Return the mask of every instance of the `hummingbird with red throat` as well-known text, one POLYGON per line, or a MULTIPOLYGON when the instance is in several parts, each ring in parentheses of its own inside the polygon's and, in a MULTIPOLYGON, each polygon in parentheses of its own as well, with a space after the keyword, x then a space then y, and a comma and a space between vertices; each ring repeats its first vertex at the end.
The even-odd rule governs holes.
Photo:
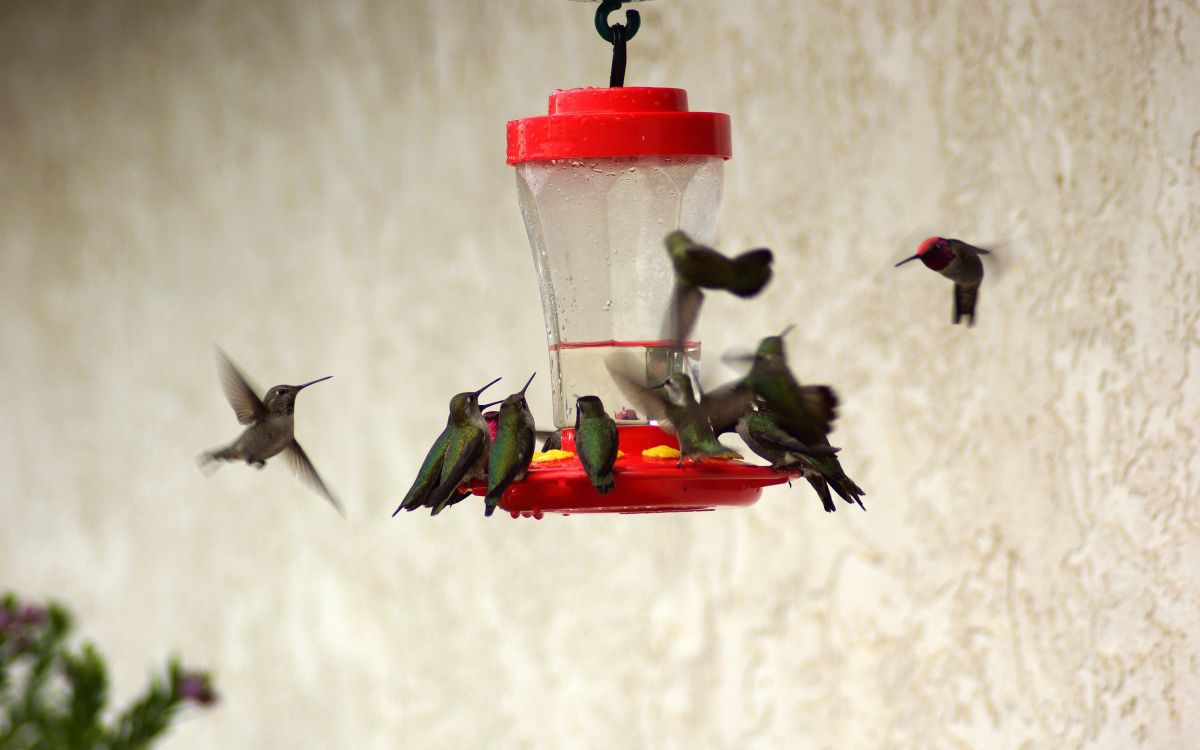
POLYGON ((918 258, 928 268, 939 273, 954 282, 954 296, 953 323, 957 324, 966 316, 969 327, 974 325, 977 296, 984 274, 984 268, 980 255, 990 255, 990 251, 959 240, 931 236, 922 242, 914 255, 897 263, 896 268, 918 258))

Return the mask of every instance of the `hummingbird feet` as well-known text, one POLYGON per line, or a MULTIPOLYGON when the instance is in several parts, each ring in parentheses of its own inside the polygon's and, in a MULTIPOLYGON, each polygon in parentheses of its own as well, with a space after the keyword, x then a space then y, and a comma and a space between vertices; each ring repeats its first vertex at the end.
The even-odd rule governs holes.
POLYGON ((248 463, 258 470, 262 470, 265 466, 266 462, 262 460, 257 461, 248 461, 248 463))

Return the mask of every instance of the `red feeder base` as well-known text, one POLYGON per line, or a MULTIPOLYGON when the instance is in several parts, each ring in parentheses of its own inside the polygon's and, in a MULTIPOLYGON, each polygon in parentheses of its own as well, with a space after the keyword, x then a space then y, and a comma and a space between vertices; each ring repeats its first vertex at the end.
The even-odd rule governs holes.
MULTIPOLYGON (((641 513, 707 511, 720 506, 746 506, 757 502, 763 487, 781 484, 789 479, 789 474, 737 461, 711 460, 695 463, 689 461, 679 468, 677 459, 648 458, 642 455, 643 450, 660 445, 678 447, 677 439, 654 426, 624 425, 618 427, 620 448, 624 453, 614 465, 615 487, 606 495, 599 494, 591 484, 576 456, 559 461, 531 465, 526 480, 510 485, 499 504, 514 517, 540 517, 545 513, 641 513)), ((562 434, 562 449, 574 452, 574 430, 567 427, 562 434)), ((475 495, 486 495, 486 483, 475 483, 471 489, 475 495)))

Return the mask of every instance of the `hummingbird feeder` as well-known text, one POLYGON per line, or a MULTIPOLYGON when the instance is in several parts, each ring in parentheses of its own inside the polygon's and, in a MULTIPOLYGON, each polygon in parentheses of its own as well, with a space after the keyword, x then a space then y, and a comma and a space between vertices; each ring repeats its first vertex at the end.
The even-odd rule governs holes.
MULTIPOLYGON (((663 243, 667 233, 680 228, 701 244, 714 242, 726 160, 732 157, 729 115, 689 111, 687 91, 676 88, 624 87, 625 44, 641 24, 636 11, 627 11, 627 25, 608 25, 606 17, 623 3, 605 0, 596 13, 596 28, 614 47, 611 87, 556 90, 549 95, 548 114, 510 121, 507 126, 507 163, 515 167, 518 196, 538 277, 548 341, 555 427, 562 430, 561 449, 574 453, 575 398, 597 395, 618 424, 620 456, 614 467, 615 487, 601 496, 590 483, 577 456, 532 464, 526 480, 510 485, 500 505, 514 516, 540 516, 544 513, 643 513, 711 510, 719 506, 741 506, 756 503, 763 487, 786 482, 788 475, 737 461, 678 462, 677 457, 654 457, 656 446, 679 447, 676 439, 637 413, 606 370, 605 359, 616 351, 635 359, 648 387, 662 382, 672 372, 685 372, 699 383, 700 341, 688 341, 682 353, 664 336, 663 319, 675 277, 663 243)), ((485 494, 486 486, 476 485, 476 494, 485 494)))

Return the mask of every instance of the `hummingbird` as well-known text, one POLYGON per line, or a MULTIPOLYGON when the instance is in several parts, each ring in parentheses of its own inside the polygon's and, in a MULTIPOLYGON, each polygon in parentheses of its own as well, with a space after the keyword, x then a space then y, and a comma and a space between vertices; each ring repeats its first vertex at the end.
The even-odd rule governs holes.
POLYGON ((859 497, 867 494, 844 474, 834 455, 840 449, 820 446, 815 449, 804 444, 789 435, 770 413, 757 409, 747 412, 738 422, 737 433, 754 453, 769 461, 775 470, 797 470, 807 480, 817 493, 827 513, 837 511, 830 495, 829 484, 848 502, 856 502, 865 509, 859 497))
POLYGON ((539 430, 536 437, 544 438, 541 448, 541 452, 546 452, 550 450, 560 450, 561 446, 562 428, 551 431, 543 431, 539 430))
MULTIPOLYGON (((828 435, 836 418, 837 396, 831 387, 823 385, 800 386, 787 364, 783 339, 790 330, 790 326, 779 335, 763 338, 755 353, 747 381, 755 394, 759 410, 770 418, 769 424, 756 417, 738 432, 753 451, 774 463, 774 458, 755 449, 751 441, 770 447, 769 437, 775 432, 771 427, 778 427, 806 450, 793 446, 787 451, 799 455, 807 455, 807 461, 846 501, 862 503, 857 497, 865 493, 846 476, 835 453, 837 449, 823 450, 830 447, 828 435)), ((831 504, 825 501, 826 495, 808 472, 806 476, 821 496, 827 511, 831 504)))
POLYGON ((599 494, 606 494, 614 488, 613 466, 618 453, 618 433, 615 421, 606 411, 600 397, 589 395, 576 398, 575 446, 581 463, 591 483, 599 494))
POLYGON ((666 236, 665 243, 673 264, 677 279, 695 287, 717 290, 726 290, 740 297, 747 298, 757 295, 771 278, 772 251, 765 248, 754 249, 731 258, 710 247, 697 244, 683 231, 675 231, 666 236))
POLYGON ((461 484, 484 476, 487 467, 490 443, 488 426, 482 415, 478 399, 482 392, 502 378, 496 378, 476 391, 459 393, 451 398, 446 426, 426 455, 415 481, 393 514, 393 518, 400 509, 412 511, 419 507, 431 507, 434 516, 445 508, 460 501, 470 494, 459 489, 461 484))
POLYGON ((836 417, 837 396, 830 386, 820 385, 801 386, 790 370, 785 356, 783 339, 792 327, 790 326, 779 335, 766 337, 761 340, 753 357, 751 368, 745 379, 760 406, 773 414, 790 435, 807 446, 828 446, 827 436, 836 417))
POLYGON ((226 354, 218 348, 217 352, 222 389, 236 416, 239 423, 248 426, 235 441, 225 447, 202 454, 198 460, 202 468, 216 461, 243 461, 260 469, 264 467, 267 460, 282 452, 290 465, 299 476, 330 502, 344 518, 344 510, 323 481, 300 444, 294 439, 294 412, 296 397, 303 389, 333 377, 327 376, 299 385, 276 385, 269 390, 264 399, 259 399, 254 389, 226 354))
POLYGON ((746 299, 757 295, 771 278, 772 252, 765 248, 751 250, 731 259, 712 248, 694 243, 685 232, 676 231, 666 235, 665 244, 674 268, 675 282, 668 311, 667 334, 677 350, 682 350, 696 323, 705 297, 702 289, 725 290, 746 299))
POLYGON ((491 448, 487 471, 488 489, 485 501, 485 516, 491 516, 509 485, 526 477, 534 449, 535 439, 535 421, 525 398, 525 393, 535 376, 535 372, 520 391, 509 396, 501 402, 497 427, 491 448))
POLYGON ((657 421, 663 430, 676 436, 680 445, 679 467, 687 458, 695 461, 711 458, 741 458, 740 454, 717 441, 707 414, 695 397, 691 379, 687 374, 679 372, 670 374, 664 382, 648 388, 639 382, 628 362, 624 362, 615 355, 610 355, 607 362, 608 369, 622 391, 647 418, 657 421))
POLYGON ((939 273, 954 282, 954 296, 953 323, 958 324, 962 318, 967 317, 969 327, 974 325, 977 296, 984 274, 984 268, 980 255, 991 255, 989 250, 971 245, 960 240, 937 237, 930 237, 922 242, 914 255, 897 263, 896 268, 918 258, 926 267, 939 273))

